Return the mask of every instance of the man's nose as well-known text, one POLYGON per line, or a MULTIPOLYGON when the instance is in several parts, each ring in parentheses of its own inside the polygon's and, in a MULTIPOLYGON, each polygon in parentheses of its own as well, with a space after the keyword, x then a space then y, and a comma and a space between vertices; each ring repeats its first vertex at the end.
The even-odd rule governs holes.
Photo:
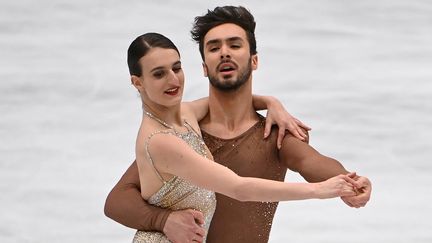
POLYGON ((230 58, 230 51, 228 47, 229 46, 223 45, 222 45, 220 49, 221 59, 230 58))

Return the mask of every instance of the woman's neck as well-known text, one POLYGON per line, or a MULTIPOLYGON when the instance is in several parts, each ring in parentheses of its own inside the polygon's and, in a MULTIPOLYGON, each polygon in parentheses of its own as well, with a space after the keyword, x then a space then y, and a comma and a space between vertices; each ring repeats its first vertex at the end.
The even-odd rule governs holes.
POLYGON ((167 107, 159 105, 153 105, 147 104, 143 102, 143 106, 144 114, 154 119, 160 123, 165 125, 165 124, 169 126, 170 127, 178 127, 183 126, 183 121, 182 119, 180 105, 172 107, 167 107))

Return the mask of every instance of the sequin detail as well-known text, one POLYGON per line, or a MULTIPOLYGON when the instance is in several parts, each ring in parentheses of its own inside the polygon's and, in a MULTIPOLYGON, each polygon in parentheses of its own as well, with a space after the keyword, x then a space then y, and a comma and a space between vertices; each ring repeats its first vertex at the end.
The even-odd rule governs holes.
MULTIPOLYGON (((208 231, 212 217, 216 207, 216 198, 214 192, 196 186, 176 176, 174 176, 171 180, 165 181, 161 178, 164 183, 162 187, 153 195, 148 199, 148 203, 159 207, 172 209, 173 210, 179 210, 191 208, 203 212, 205 224, 202 226, 208 231)), ((207 157, 207 149, 202 139, 187 122, 184 123, 189 132, 181 133, 172 130, 158 131, 150 135, 147 141, 148 141, 155 135, 159 133, 171 134, 180 138, 183 140, 200 155, 207 157)), ((162 243, 171 242, 163 234, 159 232, 137 231, 133 240, 134 243, 162 243)), ((152 162, 151 157, 146 146, 146 150, 150 160, 152 162)), ((159 174, 156 169, 155 170, 157 174, 159 174)))

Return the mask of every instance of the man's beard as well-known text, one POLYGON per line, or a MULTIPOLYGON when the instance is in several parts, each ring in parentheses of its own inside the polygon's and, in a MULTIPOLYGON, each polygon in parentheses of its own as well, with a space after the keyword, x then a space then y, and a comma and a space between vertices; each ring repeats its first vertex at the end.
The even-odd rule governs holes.
POLYGON ((245 84, 251 75, 252 71, 251 64, 251 57, 248 62, 248 64, 245 70, 241 70, 239 73, 238 79, 231 82, 231 81, 224 82, 220 80, 214 75, 214 76, 209 74, 208 77, 211 85, 215 88, 221 91, 225 91, 227 92, 236 90, 244 84, 245 84))

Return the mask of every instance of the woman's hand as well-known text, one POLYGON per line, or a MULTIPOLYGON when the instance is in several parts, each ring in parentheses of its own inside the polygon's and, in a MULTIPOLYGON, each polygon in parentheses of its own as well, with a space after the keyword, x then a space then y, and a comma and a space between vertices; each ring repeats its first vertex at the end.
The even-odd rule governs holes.
POLYGON ((357 195, 351 196, 344 196, 340 198, 348 205, 348 206, 358 208, 363 207, 367 204, 371 197, 372 185, 369 179, 365 177, 361 176, 349 176, 354 179, 359 186, 358 185, 357 191, 357 195))
POLYGON ((303 141, 307 141, 308 139, 307 131, 312 129, 299 120, 291 115, 283 106, 280 101, 272 97, 267 97, 267 112, 265 128, 264 134, 264 138, 267 138, 270 134, 272 125, 275 124, 277 125, 279 130, 278 134, 277 145, 280 150, 282 142, 285 135, 285 130, 287 130, 293 135, 299 139, 303 141))
POLYGON ((338 197, 348 197, 357 195, 357 188, 361 188, 361 185, 349 176, 351 173, 347 175, 339 175, 331 178, 325 181, 317 183, 315 188, 316 198, 322 199, 338 197))

